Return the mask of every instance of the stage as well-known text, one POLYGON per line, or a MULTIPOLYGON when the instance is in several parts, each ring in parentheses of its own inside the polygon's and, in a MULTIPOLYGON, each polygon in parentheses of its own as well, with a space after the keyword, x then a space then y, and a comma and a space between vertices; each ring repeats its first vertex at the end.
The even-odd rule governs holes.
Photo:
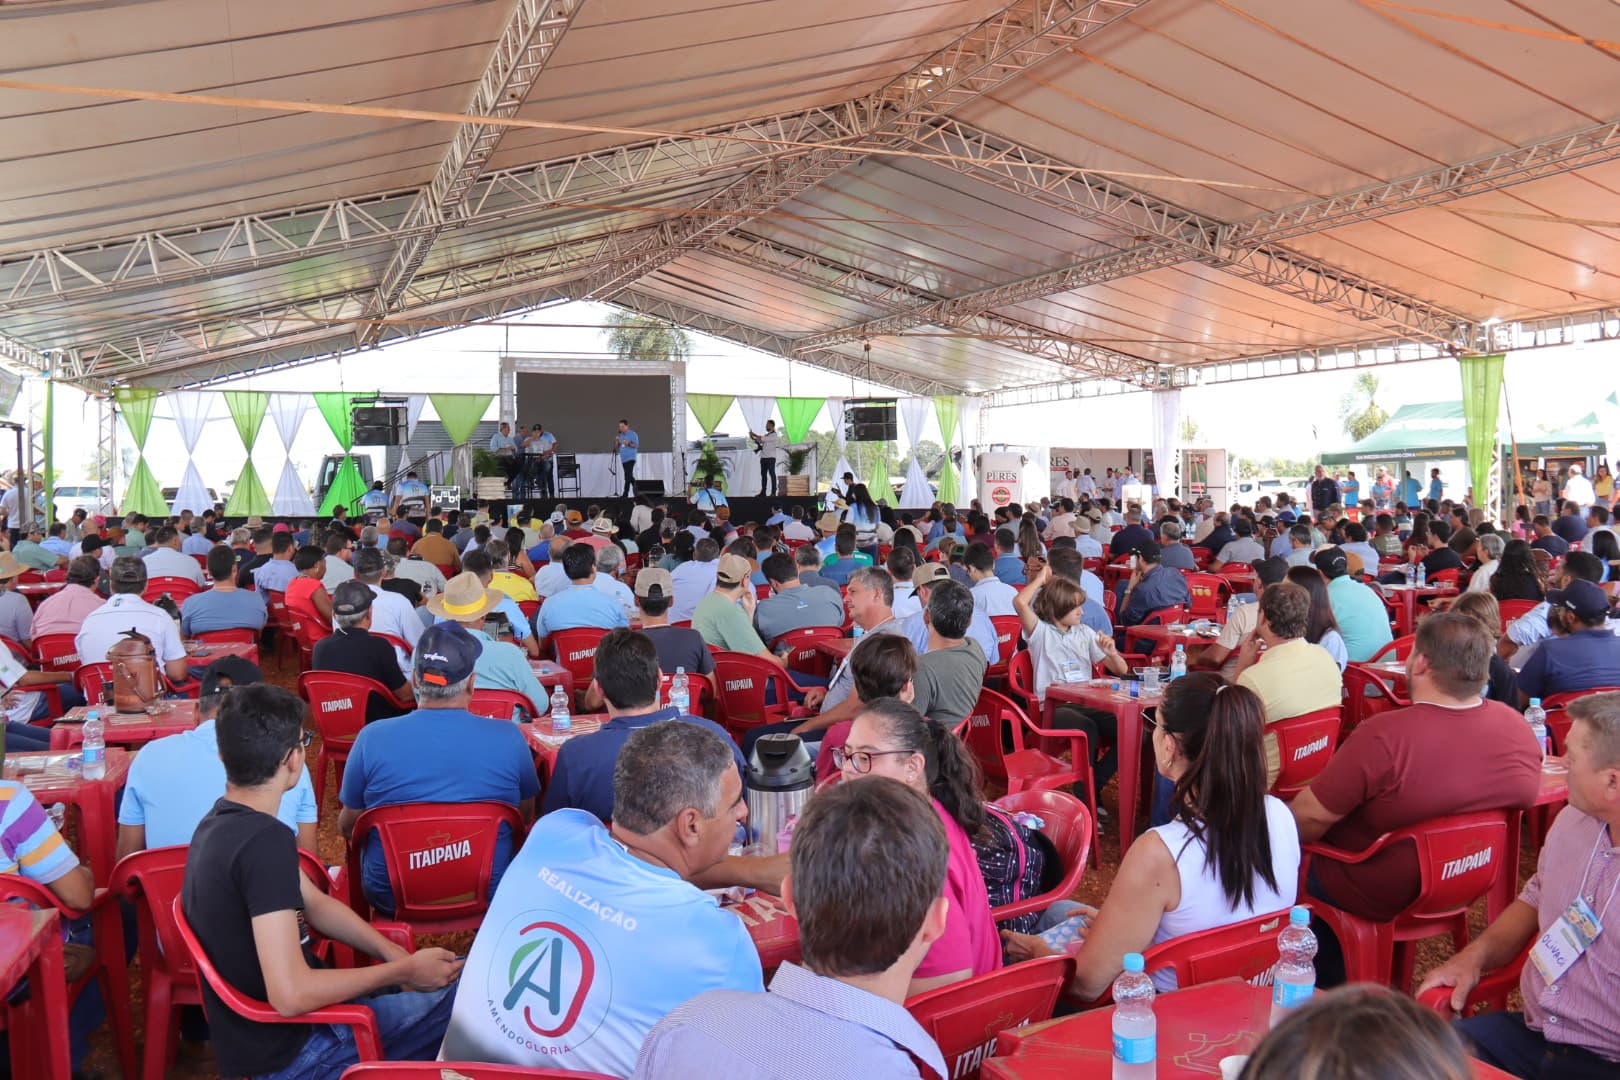
MULTIPOLYGON (((796 505, 804 507, 806 523, 812 527, 820 512, 818 496, 775 499, 756 497, 741 497, 728 500, 733 522, 739 524, 750 522, 764 523, 779 507, 785 513, 796 505)), ((525 501, 518 519, 525 524, 531 518, 547 519, 560 502, 583 514, 593 505, 615 521, 628 517, 637 500, 618 498, 590 498, 570 497, 563 499, 525 501)), ((692 506, 689 500, 682 498, 653 497, 649 500, 652 506, 665 505, 681 527, 685 526, 692 506)), ((509 504, 499 500, 484 500, 479 503, 479 509, 488 509, 494 517, 504 513, 509 504)))

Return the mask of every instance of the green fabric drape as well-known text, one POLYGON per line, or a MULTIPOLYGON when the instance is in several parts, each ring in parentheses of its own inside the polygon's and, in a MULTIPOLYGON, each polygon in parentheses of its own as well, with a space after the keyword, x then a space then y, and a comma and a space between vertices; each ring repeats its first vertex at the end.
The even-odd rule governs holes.
POLYGON ((938 480, 938 497, 941 501, 954 503, 958 497, 957 477, 951 456, 955 447, 956 433, 958 421, 958 404, 955 396, 938 396, 933 399, 936 414, 941 430, 945 454, 938 480))
POLYGON ((823 409, 825 404, 825 398, 777 397, 777 404, 783 423, 783 431, 789 443, 795 444, 805 442, 811 425, 823 409))
POLYGON ((353 507, 366 490, 366 485, 352 456, 346 453, 319 510, 321 517, 330 517, 338 505, 353 507))
POLYGON ((711 435, 718 426, 734 401, 734 397, 729 395, 695 394, 687 394, 687 405, 697 419, 704 435, 711 435))
POLYGON ((429 398, 453 445, 465 443, 472 435, 494 398, 494 394, 430 394, 429 398))
POLYGON ((318 392, 313 394, 316 404, 345 455, 332 484, 326 493, 318 512, 322 516, 330 516, 337 505, 351 506, 364 493, 365 485, 349 452, 353 445, 352 412, 358 395, 336 392, 318 392))
POLYGON ((248 454, 224 512, 229 516, 269 515, 272 511, 272 501, 265 489, 253 463, 252 453, 267 408, 268 394, 258 391, 225 391, 224 397, 237 432, 248 454))
POLYGON ((887 445, 884 441, 867 444, 872 456, 868 469, 866 483, 870 496, 875 503, 887 502, 890 506, 894 506, 897 500, 889 479, 886 463, 886 453, 887 445))
POLYGON ((114 396, 136 445, 138 459, 120 509, 125 513, 134 512, 165 518, 171 513, 168 504, 162 497, 161 490, 144 458, 144 445, 149 434, 159 392, 155 389, 122 387, 114 390, 114 396))
POLYGON ((1488 503, 1489 482, 1496 449, 1499 411, 1505 354, 1460 357, 1463 406, 1469 467, 1476 505, 1484 506, 1488 503))

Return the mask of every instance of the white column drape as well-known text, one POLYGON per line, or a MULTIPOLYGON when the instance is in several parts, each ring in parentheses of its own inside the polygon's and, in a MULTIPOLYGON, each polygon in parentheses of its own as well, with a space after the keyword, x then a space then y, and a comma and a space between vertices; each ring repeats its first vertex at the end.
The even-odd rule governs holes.
POLYGON ((976 459, 982 408, 982 398, 961 395, 958 399, 958 411, 960 427, 960 437, 963 454, 960 472, 960 491, 959 502, 964 506, 977 496, 979 488, 976 459))
POLYGON ((194 391, 175 391, 166 396, 174 415, 187 456, 187 463, 182 480, 171 506, 172 512, 178 514, 186 510, 199 514, 213 507, 214 503, 196 465, 194 453, 219 394, 194 391))
POLYGON ((846 456, 840 453, 831 475, 831 485, 841 491, 845 489, 842 478, 845 473, 852 473, 853 469, 846 456))
MULTIPOLYGON (((739 468, 727 477, 728 490, 739 496, 758 496, 764 491, 759 463, 760 457, 750 440, 745 452, 740 455, 739 468)), ((749 396, 735 399, 750 432, 763 433, 767 421, 771 419, 776 407, 775 397, 749 396)), ((785 469, 785 462, 778 461, 779 476, 785 469)), ((642 475, 638 465, 638 477, 642 475)))
POLYGON ((271 393, 268 399, 267 411, 270 415, 287 456, 275 491, 272 497, 272 512, 277 515, 294 515, 314 516, 316 508, 306 488, 298 476, 290 455, 292 445, 313 403, 309 395, 293 393, 271 393))
POLYGON ((912 459, 907 471, 905 484, 900 496, 900 506, 908 508, 929 507, 933 501, 933 491, 928 481, 925 467, 917 460, 916 447, 922 437, 929 419, 933 414, 933 404, 930 398, 899 398, 898 408, 903 426, 912 449, 912 459))
POLYGON ((760 433, 764 432, 766 422, 771 419, 776 407, 776 399, 772 397, 736 397, 736 402, 750 431, 760 433))
POLYGON ((407 441, 414 437, 414 431, 420 419, 428 399, 428 394, 412 394, 407 396, 407 441))
POLYGON ((1161 496, 1168 497, 1176 494, 1179 459, 1180 389, 1152 391, 1152 443, 1157 491, 1161 496))
MULTIPOLYGON (((825 410, 831 426, 835 446, 841 449, 844 444, 844 423, 845 397, 827 397, 825 401, 825 410)), ((841 469, 833 474, 835 479, 845 470, 841 469)))

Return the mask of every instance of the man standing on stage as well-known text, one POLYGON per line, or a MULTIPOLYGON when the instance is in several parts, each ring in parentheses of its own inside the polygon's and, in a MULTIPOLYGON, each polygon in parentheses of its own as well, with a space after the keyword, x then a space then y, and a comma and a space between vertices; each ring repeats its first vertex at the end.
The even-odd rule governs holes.
POLYGON ((624 481, 622 497, 633 498, 635 494, 635 467, 638 456, 639 437, 630 427, 627 419, 621 418, 618 423, 618 433, 616 439, 616 446, 619 455, 624 481))
POLYGON ((537 483, 537 490, 534 497, 541 499, 550 499, 554 497, 554 454, 557 440, 555 436, 545 431, 542 424, 535 423, 524 445, 525 454, 538 456, 530 458, 529 467, 537 483))
POLYGON ((777 495, 777 485, 776 462, 781 443, 781 435, 777 432, 774 420, 767 420, 765 433, 761 434, 750 431, 750 437, 755 440, 760 456, 761 480, 761 496, 772 497, 777 495))

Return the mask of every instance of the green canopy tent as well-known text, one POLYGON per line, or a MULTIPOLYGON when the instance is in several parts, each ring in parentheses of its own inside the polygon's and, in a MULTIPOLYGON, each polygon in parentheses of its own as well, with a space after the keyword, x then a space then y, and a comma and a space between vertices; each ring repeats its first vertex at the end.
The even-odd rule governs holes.
MULTIPOLYGON (((1373 462, 1467 460, 1468 452, 1464 411, 1461 400, 1402 405, 1381 428, 1346 449, 1322 452, 1321 463, 1328 466, 1373 462)), ((1520 420, 1517 447, 1520 457, 1602 454, 1605 447, 1603 432, 1596 414, 1590 414, 1564 427, 1548 432, 1527 431, 1520 420)), ((1511 452, 1512 445, 1503 432, 1503 450, 1511 452)))

